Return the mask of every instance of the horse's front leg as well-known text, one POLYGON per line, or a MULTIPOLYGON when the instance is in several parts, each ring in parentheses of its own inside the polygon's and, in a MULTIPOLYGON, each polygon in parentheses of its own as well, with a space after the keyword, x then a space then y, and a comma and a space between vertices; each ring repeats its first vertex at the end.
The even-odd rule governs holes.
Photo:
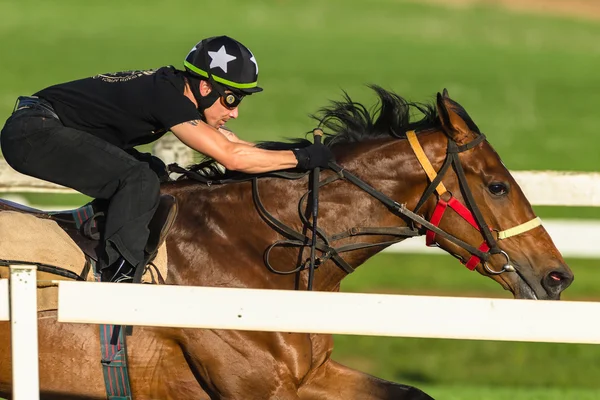
POLYGON ((351 399, 370 400, 432 400, 433 398, 416 388, 411 386, 398 384, 380 379, 359 371, 344 366, 330 359, 316 370, 313 376, 299 389, 300 400, 347 400, 351 399))

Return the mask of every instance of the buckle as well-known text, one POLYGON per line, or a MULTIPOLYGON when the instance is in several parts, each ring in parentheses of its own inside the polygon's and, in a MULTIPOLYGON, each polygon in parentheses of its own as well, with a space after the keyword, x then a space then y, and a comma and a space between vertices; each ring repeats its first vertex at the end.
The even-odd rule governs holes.
POLYGON ((13 112, 26 108, 29 108, 36 105, 40 104, 40 100, 38 97, 34 96, 19 96, 16 101, 15 106, 13 110, 13 112))
POLYGON ((60 119, 49 102, 36 96, 18 96, 13 113, 17 111, 29 108, 32 109, 37 109, 41 110, 45 112, 50 116, 55 119, 60 120, 60 119))

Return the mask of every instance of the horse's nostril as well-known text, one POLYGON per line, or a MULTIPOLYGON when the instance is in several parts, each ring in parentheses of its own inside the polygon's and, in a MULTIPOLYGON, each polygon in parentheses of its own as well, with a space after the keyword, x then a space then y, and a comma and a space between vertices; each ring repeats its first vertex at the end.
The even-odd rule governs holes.
POLYGON ((543 280, 542 284, 548 291, 555 292, 559 292, 567 288, 573 279, 572 275, 568 273, 568 271, 555 270, 548 273, 543 280))
POLYGON ((563 274, 559 272, 553 271, 548 274, 544 280, 544 285, 548 288, 557 288, 561 286, 565 282, 566 278, 563 274))
POLYGON ((563 280, 563 279, 562 275, 557 272, 552 272, 549 274, 549 278, 557 282, 559 282, 563 280))

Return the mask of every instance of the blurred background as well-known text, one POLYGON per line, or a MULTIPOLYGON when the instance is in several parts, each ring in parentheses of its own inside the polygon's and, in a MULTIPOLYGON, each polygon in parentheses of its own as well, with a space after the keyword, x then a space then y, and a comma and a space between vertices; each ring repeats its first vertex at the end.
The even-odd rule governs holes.
MULTIPOLYGON (((195 1, 138 0, 93 2, 44 0, 35 2, 0 0, 0 121, 7 119, 18 95, 29 95, 52 84, 102 73, 173 65, 180 68, 189 50, 203 37, 228 34, 251 48, 260 66, 259 84, 266 90, 243 101, 238 120, 227 125, 245 140, 279 140, 302 136, 315 125, 308 116, 346 92, 354 99, 370 105, 376 100, 365 84, 376 83, 413 101, 431 102, 444 87, 466 109, 511 170, 599 171, 600 139, 600 0, 408 1, 399 0, 195 1)), ((389 380, 416 385, 438 399, 600 399, 600 346, 337 336, 334 359, 389 380)), ((449 256, 381 253, 344 281, 343 291, 462 296, 511 297, 494 282, 467 270, 449 256)), ((600 300, 600 267, 595 259, 568 258, 577 279, 562 297, 568 300, 600 300)), ((39 207, 76 206, 88 201, 84 196, 23 193, 18 198, 39 207)), ((533 207, 541 218, 600 219, 600 210, 591 208, 533 207)), ((402 309, 394 317, 402 320, 402 309)))

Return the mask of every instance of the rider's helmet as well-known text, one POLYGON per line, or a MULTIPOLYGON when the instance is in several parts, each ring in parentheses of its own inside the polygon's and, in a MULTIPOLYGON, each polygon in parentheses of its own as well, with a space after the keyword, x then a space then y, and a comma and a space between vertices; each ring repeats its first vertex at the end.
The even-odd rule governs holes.
MULTIPOLYGON (((220 96, 224 96, 226 88, 237 96, 226 96, 234 105, 240 101, 243 96, 262 91, 257 82, 258 76, 258 67, 256 59, 250 50, 241 43, 227 36, 217 36, 202 40, 189 52, 184 62, 185 69, 190 77, 207 80, 220 96)), ((203 98, 204 108, 211 105, 219 97, 211 96, 211 99, 203 98), (206 104, 209 99, 210 104, 206 104)), ((193 89, 197 85, 192 85, 193 89)))

